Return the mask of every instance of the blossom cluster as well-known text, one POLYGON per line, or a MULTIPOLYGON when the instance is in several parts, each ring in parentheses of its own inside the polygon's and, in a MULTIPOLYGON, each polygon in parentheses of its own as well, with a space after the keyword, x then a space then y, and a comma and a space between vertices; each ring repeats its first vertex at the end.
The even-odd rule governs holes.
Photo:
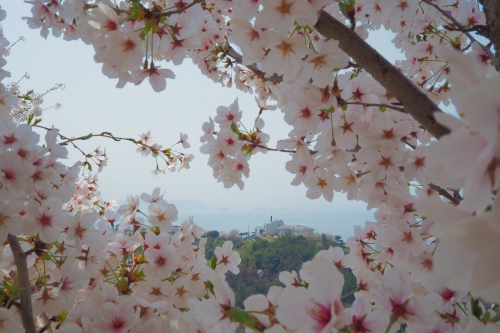
MULTIPOLYGON (((215 251, 215 257, 207 262, 201 231, 190 219, 174 232, 171 225, 178 215, 174 206, 166 202, 157 189, 152 195, 128 196, 126 205, 116 209, 114 202, 100 201, 94 177, 77 178, 79 166, 67 167, 58 161, 67 151, 56 143, 57 131, 47 131, 43 148, 30 124, 13 123, 9 116, 17 103, 15 94, 0 83, 0 156, 2 265, 4 292, 0 323, 14 332, 22 330, 16 314, 18 283, 8 272, 15 270, 11 245, 4 244, 8 234, 17 235, 27 256, 35 316, 45 312, 62 332, 232 332, 241 324, 249 330, 276 332, 395 332, 404 323, 408 332, 498 332, 500 292, 498 256, 500 164, 500 81, 489 49, 465 33, 485 25, 485 16, 475 1, 345 0, 294 0, 130 1, 114 4, 110 1, 32 0, 32 16, 26 20, 46 37, 49 31, 68 40, 79 39, 94 47, 96 61, 103 64, 103 73, 118 80, 119 88, 129 82, 139 84, 147 77, 155 91, 165 90, 167 78, 174 79, 173 71, 156 66, 162 61, 180 65, 187 56, 212 80, 257 93, 258 114, 256 122, 242 131, 239 103, 218 107, 216 117, 203 125, 202 152, 207 154, 216 179, 227 187, 244 187, 243 176, 249 177, 249 158, 254 154, 268 151, 269 135, 263 132, 265 111, 279 108, 291 130, 288 138, 279 141, 276 149, 292 155, 285 169, 295 175, 292 185, 305 185, 307 198, 333 200, 334 192, 344 192, 350 200, 361 200, 376 210, 374 220, 354 229, 355 235, 347 241, 348 252, 338 248, 320 252, 297 273, 284 271, 279 277, 285 287, 272 287, 267 295, 254 295, 245 300, 245 310, 234 308, 234 296, 223 276, 228 270, 237 274, 239 258, 229 242, 215 251), (406 57, 395 65, 433 102, 456 106, 457 116, 438 112, 433 116, 451 131, 437 140, 405 110, 397 98, 341 50, 339 42, 323 37, 316 29, 319 13, 326 13, 366 39, 370 30, 386 28, 395 34, 394 43, 406 57), (342 303, 343 278, 338 269, 351 268, 357 277, 356 301, 349 307, 342 303), (140 198, 148 204, 147 213, 139 208, 140 198)), ((3 51, 8 42, 0 37, 3 51)), ((144 153, 160 151, 145 147, 144 153)))

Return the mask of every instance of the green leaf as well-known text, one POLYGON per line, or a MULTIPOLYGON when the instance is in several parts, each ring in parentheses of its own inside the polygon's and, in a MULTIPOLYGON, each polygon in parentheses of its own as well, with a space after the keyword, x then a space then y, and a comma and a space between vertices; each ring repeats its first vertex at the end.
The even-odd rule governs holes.
POLYGON ((500 321, 500 314, 497 315, 490 319, 490 322, 496 323, 500 321))
POLYGON ((145 275, 144 271, 142 270, 136 274, 137 279, 140 280, 144 279, 145 275))
POLYGON ((42 121, 42 119, 40 118, 36 118, 34 122, 34 125, 36 125, 42 121))
POLYGON ((65 321, 68 314, 68 312, 67 311, 63 311, 60 315, 57 316, 58 321, 62 323, 63 322, 65 321))
POLYGON ((241 324, 247 327, 256 329, 257 331, 261 331, 266 328, 255 316, 250 313, 238 308, 234 307, 230 309, 223 313, 233 321, 241 324))
POLYGON ((481 317, 483 313, 483 311, 480 306, 479 300, 477 299, 472 298, 471 303, 471 311, 473 315, 479 319, 481 319, 481 317))
POLYGON ((343 2, 339 2, 339 7, 343 15, 347 16, 348 17, 353 16, 355 12, 355 0, 350 0, 343 2))
POLYGON ((210 291, 211 294, 215 296, 214 289, 214 285, 210 282, 212 281, 207 280, 205 283, 206 288, 210 291))
POLYGON ((209 264, 210 268, 214 269, 215 270, 217 264, 217 260, 218 260, 217 256, 215 256, 210 260, 209 264))
POLYGON ((41 257, 40 257, 41 259, 46 261, 50 261, 51 257, 49 253, 45 251, 44 251, 41 257))
POLYGON ((235 133, 240 133, 239 129, 236 123, 234 122, 232 122, 231 126, 231 130, 235 133))
POLYGON ((126 287, 127 285, 127 281, 126 279, 122 277, 123 278, 120 278, 117 282, 117 286, 120 287, 126 287))
POLYGON ((253 151, 253 148, 248 145, 244 145, 241 149, 241 152, 242 150, 244 156, 247 157, 251 156, 253 151))
POLYGON ((143 30, 147 33, 151 31, 155 24, 154 22, 150 22, 146 24, 143 29, 145 29, 143 30))

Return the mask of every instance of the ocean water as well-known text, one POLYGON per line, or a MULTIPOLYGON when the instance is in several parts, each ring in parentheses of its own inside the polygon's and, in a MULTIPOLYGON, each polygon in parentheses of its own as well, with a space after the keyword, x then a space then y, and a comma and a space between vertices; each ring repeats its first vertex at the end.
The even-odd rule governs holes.
POLYGON ((265 209, 243 210, 215 209, 204 209, 194 208, 186 209, 181 206, 177 205, 179 213, 178 219, 174 224, 179 224, 190 216, 193 216, 195 223, 206 230, 229 231, 236 229, 240 232, 254 231, 256 226, 262 226, 270 221, 272 216, 272 220, 282 220, 286 224, 300 225, 312 228, 314 228, 316 233, 329 233, 342 236, 344 240, 353 235, 353 227, 356 225, 364 225, 365 221, 369 220, 373 221, 373 213, 365 210, 355 211, 301 210, 284 209, 271 211, 265 209))

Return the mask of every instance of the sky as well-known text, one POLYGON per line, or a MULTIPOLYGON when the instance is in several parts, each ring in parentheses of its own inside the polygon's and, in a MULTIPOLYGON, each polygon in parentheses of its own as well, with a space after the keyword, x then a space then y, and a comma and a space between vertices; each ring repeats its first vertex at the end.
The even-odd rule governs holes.
MULTIPOLYGON (((46 40, 39 36, 39 31, 30 29, 21 17, 31 15, 30 6, 20 1, 6 1, 0 6, 7 11, 7 19, 1 22, 6 37, 12 43, 23 35, 27 42, 20 42, 13 47, 5 68, 13 75, 3 83, 17 81, 27 72, 31 79, 21 81, 21 90, 33 89, 41 94, 57 83, 65 84, 64 91, 57 90, 46 95, 44 102, 45 108, 61 102, 62 109, 45 111, 41 125, 58 128, 62 134, 72 137, 107 131, 117 136, 139 139, 139 135, 150 130, 154 139, 166 148, 179 140, 180 132, 188 134, 191 148, 182 151, 195 156, 190 169, 157 176, 150 174, 156 164, 152 157, 143 157, 135 152, 136 148, 131 142, 115 142, 109 139, 95 138, 77 144, 88 153, 98 146, 105 147, 109 158, 108 164, 100 174, 102 199, 107 200, 114 198, 122 203, 128 194, 140 194, 160 187, 167 201, 178 205, 179 221, 193 215, 195 222, 205 229, 247 231, 272 219, 281 219, 287 224, 298 224, 314 228, 318 232, 328 232, 341 235, 344 239, 353 234, 353 225, 363 225, 365 220, 372 219, 373 213, 366 211, 364 202, 348 201, 343 194, 336 192, 332 204, 323 199, 311 200, 305 197, 306 187, 289 185, 294 176, 285 170, 285 164, 290 158, 289 154, 273 152, 252 156, 250 162, 250 178, 246 179, 244 191, 235 186, 228 190, 212 176, 212 169, 206 164, 209 156, 199 153, 202 123, 216 115, 216 108, 221 105, 228 106, 237 98, 243 114, 243 122, 250 125, 259 110, 252 95, 224 87, 202 75, 189 59, 185 59, 182 65, 177 67, 170 63, 161 65, 174 71, 176 78, 167 82, 167 89, 160 93, 154 92, 147 81, 138 86, 130 84, 121 89, 116 88, 116 80, 108 78, 101 73, 101 65, 93 61, 94 48, 79 41, 68 42, 50 35, 46 40)), ((282 112, 278 111, 266 111, 263 115, 266 125, 263 130, 271 136, 271 147, 280 139, 285 139, 291 127, 284 122, 282 112)), ((397 57, 389 37, 380 32, 368 40, 377 40, 375 47, 391 61, 397 57)), ((81 153, 69 147, 68 165, 82 159, 81 153)))

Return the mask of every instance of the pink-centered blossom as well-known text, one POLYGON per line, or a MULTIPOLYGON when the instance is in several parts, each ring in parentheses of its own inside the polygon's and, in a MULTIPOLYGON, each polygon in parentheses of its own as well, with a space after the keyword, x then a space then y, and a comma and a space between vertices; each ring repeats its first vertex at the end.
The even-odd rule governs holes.
POLYGON ((344 327, 346 322, 343 306, 340 300, 344 280, 342 275, 333 264, 323 257, 313 259, 314 275, 307 289, 303 288, 286 288, 282 293, 278 301, 278 308, 276 312, 276 316, 281 323, 285 323, 288 327, 299 332, 308 332, 323 333, 330 332, 335 329, 340 329, 344 327))
POLYGON ((133 303, 129 300, 124 300, 116 304, 109 302, 102 303, 100 314, 94 322, 94 327, 102 332, 117 333, 125 333, 134 325, 138 318, 134 310, 133 303))

